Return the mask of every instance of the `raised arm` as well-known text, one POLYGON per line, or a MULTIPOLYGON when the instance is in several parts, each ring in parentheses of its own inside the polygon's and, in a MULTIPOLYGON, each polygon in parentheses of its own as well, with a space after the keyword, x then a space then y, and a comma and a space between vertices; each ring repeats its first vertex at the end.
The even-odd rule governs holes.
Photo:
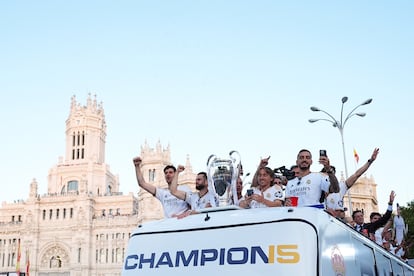
POLYGON ((372 223, 370 223, 370 227, 369 232, 374 233, 377 228, 384 226, 391 217, 392 213, 393 203, 396 195, 394 191, 391 191, 389 198, 389 200, 387 210, 383 216, 378 220, 372 223))
POLYGON ((370 159, 361 167, 357 170, 354 174, 347 178, 345 182, 348 188, 351 188, 360 176, 367 171, 371 164, 376 160, 379 150, 379 148, 375 148, 372 154, 370 159))
POLYGON ((320 156, 319 163, 323 165, 324 166, 324 170, 328 175, 328 176, 330 183, 329 189, 329 193, 338 193, 340 189, 339 186, 339 182, 332 169, 330 165, 330 162, 328 157, 326 156, 320 156))
POLYGON ((175 173, 171 183, 169 186, 169 189, 171 193, 172 194, 176 197, 180 199, 185 200, 186 196, 186 192, 179 190, 178 189, 178 176, 183 170, 184 172, 184 166, 180 165, 178 165, 176 173, 175 173))
POLYGON ((256 171, 253 177, 251 187, 258 187, 259 185, 258 180, 258 176, 260 169, 266 167, 268 164, 270 157, 269 155, 267 158, 265 158, 261 159, 259 166, 258 166, 256 171))
POLYGON ((140 157, 136 157, 133 159, 133 163, 135 167, 136 178, 139 186, 148 192, 155 196, 156 192, 156 187, 153 185, 146 182, 142 174, 141 167, 142 160, 140 157))

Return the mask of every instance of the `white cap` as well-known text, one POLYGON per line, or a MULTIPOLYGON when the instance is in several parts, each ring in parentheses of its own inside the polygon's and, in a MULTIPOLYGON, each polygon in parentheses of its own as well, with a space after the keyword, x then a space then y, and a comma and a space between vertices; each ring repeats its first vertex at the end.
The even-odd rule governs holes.
POLYGON ((327 196, 326 201, 326 207, 329 209, 346 211, 346 208, 344 208, 343 197, 341 197, 339 193, 331 193, 327 196))

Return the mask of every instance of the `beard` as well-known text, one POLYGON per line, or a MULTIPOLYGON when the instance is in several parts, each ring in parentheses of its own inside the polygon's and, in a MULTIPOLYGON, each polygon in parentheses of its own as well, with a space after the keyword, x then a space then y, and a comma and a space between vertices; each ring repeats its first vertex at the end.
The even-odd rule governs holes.
POLYGON ((310 165, 306 163, 302 163, 299 165, 297 166, 301 169, 299 170, 306 170, 310 169, 310 165))
POLYGON ((200 190, 199 191, 205 188, 207 186, 204 184, 196 184, 196 190, 200 190))

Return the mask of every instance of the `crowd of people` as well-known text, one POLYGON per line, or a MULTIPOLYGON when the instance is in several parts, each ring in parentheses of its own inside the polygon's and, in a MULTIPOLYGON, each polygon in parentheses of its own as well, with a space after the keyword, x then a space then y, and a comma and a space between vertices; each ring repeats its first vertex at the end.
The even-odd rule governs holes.
MULTIPOLYGON (((250 189, 243 195, 243 182, 242 177, 244 171, 240 168, 236 186, 236 200, 232 203, 242 208, 254 208, 292 206, 310 206, 323 209, 330 214, 402 259, 406 257, 409 246, 404 239, 407 230, 404 220, 401 215, 399 206, 397 206, 396 215, 393 216, 393 205, 396 194, 391 190, 387 209, 384 215, 374 212, 370 214, 370 222, 365 223, 363 210, 354 210, 351 217, 346 217, 343 199, 345 194, 368 169, 376 159, 379 152, 379 148, 375 148, 371 156, 366 163, 347 179, 339 181, 335 175, 336 171, 326 154, 320 153, 319 162, 324 168, 319 172, 311 172, 310 168, 313 162, 311 152, 306 149, 301 149, 297 155, 296 164, 292 166, 291 170, 295 174, 288 180, 285 176, 277 174, 268 165, 270 156, 261 160, 253 178, 250 189)), ((165 218, 175 217, 180 219, 192 214, 198 213, 201 209, 219 206, 218 195, 209 189, 208 177, 206 172, 199 172, 196 177, 195 184, 196 191, 192 191, 184 185, 178 185, 178 175, 186 169, 181 164, 176 167, 169 165, 164 168, 164 176, 169 188, 159 188, 145 181, 141 169, 142 159, 136 156, 133 160, 136 176, 139 186, 157 198, 162 204, 165 218)))

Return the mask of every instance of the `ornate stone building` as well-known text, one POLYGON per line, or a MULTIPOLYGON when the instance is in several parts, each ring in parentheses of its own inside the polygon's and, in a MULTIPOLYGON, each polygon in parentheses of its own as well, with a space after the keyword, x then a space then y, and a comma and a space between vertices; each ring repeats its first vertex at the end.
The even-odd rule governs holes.
MULTIPOLYGON (((349 191, 351 198, 352 210, 362 210, 364 214, 365 221, 369 221, 369 216, 371 212, 378 212, 383 213, 386 211, 378 209, 377 191, 376 189, 377 185, 373 177, 367 177, 366 175, 362 175, 352 187, 349 191)), ((344 198, 344 205, 349 209, 349 199, 347 193, 344 198)), ((384 200, 389 200, 387 199, 381 199, 384 200)))
MULTIPOLYGON (((58 163, 50 169, 48 175, 47 194, 42 195, 38 193, 38 183, 34 178, 31 184, 28 199, 11 203, 3 202, 0 211, 0 276, 16 270, 18 247, 21 252, 20 271, 25 273, 27 266, 32 276, 45 276, 66 275, 70 276, 103 275, 120 275, 128 239, 132 231, 142 222, 163 218, 163 213, 157 200, 144 191, 140 191, 138 198, 131 192, 124 196, 120 191, 118 176, 113 174, 105 160, 106 125, 103 106, 89 96, 86 105, 82 106, 72 97, 69 116, 66 122, 66 147, 65 158, 60 157, 58 163)), ((170 164, 170 148, 163 149, 159 141, 154 149, 150 148, 147 143, 140 149, 143 160, 143 168, 146 180, 159 187, 166 185, 163 175, 163 169, 166 164, 170 164)), ((187 168, 178 181, 182 184, 194 183, 195 178, 187 156, 187 168)))

